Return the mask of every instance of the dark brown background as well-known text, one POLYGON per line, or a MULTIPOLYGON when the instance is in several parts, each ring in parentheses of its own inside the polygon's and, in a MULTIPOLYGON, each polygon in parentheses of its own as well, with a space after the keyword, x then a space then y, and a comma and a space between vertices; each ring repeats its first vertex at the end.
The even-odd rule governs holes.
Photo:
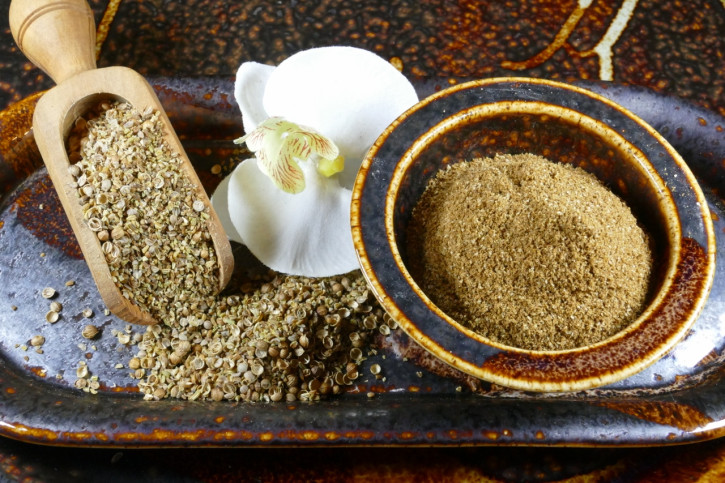
MULTIPOLYGON (((510 75, 522 75, 565 80, 598 79, 643 86, 678 97, 725 116, 725 0, 664 1, 594 0, 589 7, 579 9, 576 1, 539 0, 527 1, 437 1, 394 0, 387 2, 343 1, 241 1, 91 0, 99 30, 99 67, 124 64, 150 77, 232 77, 240 63, 247 60, 277 63, 295 51, 313 46, 343 44, 364 47, 402 64, 404 73, 412 79, 439 77, 461 79, 510 75), (603 58, 592 50, 620 26, 621 36, 613 38, 611 76, 602 73, 603 58), (614 20, 631 5, 631 15, 618 23, 614 20), (581 16, 567 31, 567 20, 581 16)), ((465 448, 455 449, 217 450, 77 450, 41 447, 0 439, 0 469, 8 480, 41 481, 154 481, 313 481, 559 481, 585 476, 592 481, 718 481, 725 473, 725 444, 718 441, 683 447, 631 449, 549 449, 465 448)), ((0 0, 0 110, 53 83, 25 59, 13 42, 7 24, 8 0, 0 0)))
MULTIPOLYGON (((402 61, 404 73, 412 78, 429 77, 487 77, 505 75, 523 75, 566 80, 600 79, 600 57, 591 52, 617 24, 623 27, 612 49, 613 73, 611 81, 642 85, 683 98, 725 115, 725 6, 723 0, 662 1, 650 0, 594 0, 587 9, 581 9, 581 18, 568 35, 564 27, 568 18, 577 14, 577 1, 567 0, 504 1, 402 0, 375 2, 341 0, 287 1, 246 1, 90 0, 101 32, 98 66, 126 65, 147 76, 233 76, 240 63, 248 59, 275 64, 299 49, 332 44, 356 45, 402 61), (629 5, 635 6, 630 16, 618 24, 613 21, 629 5), (566 41, 556 48, 557 33, 566 41), (550 49, 550 55, 538 56, 550 49)), ((41 72, 26 61, 13 42, 5 20, 0 45, 0 109, 52 84, 41 72)), ((0 9, 7 13, 9 0, 1 0, 0 9)))

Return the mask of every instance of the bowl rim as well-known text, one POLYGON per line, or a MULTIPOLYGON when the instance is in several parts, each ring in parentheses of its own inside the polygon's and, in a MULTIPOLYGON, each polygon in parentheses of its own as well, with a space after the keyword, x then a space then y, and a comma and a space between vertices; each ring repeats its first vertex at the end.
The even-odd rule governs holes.
MULTIPOLYGON (((518 77, 500 77, 470 81, 444 89, 424 99, 406 111, 385 130, 367 153, 354 184, 351 209, 351 225, 353 240, 362 271, 376 297, 386 311, 411 338, 439 359, 468 374, 490 382, 517 389, 532 391, 563 391, 582 390, 607 384, 626 378, 647 367, 660 358, 682 339, 697 318, 708 296, 714 276, 715 252, 715 235, 707 203, 695 178, 681 157, 658 132, 633 113, 603 96, 583 88, 556 81, 518 77), (626 341, 631 346, 637 331, 666 294, 665 288, 672 289, 674 273, 682 270, 683 260, 679 257, 679 264, 671 263, 665 275, 667 281, 639 318, 627 327, 608 339, 588 346, 560 351, 531 351, 503 345, 490 341, 455 323, 456 327, 463 336, 474 341, 486 352, 484 363, 475 363, 457 353, 455 347, 446 348, 426 335, 409 313, 409 308, 400 306, 389 294, 370 257, 365 236, 369 227, 363 219, 364 201, 368 178, 374 178, 377 184, 382 183, 379 173, 370 174, 373 167, 383 162, 379 157, 381 149, 401 125, 440 99, 471 91, 513 86, 519 89, 524 86, 583 96, 606 109, 615 110, 653 139, 682 174, 699 208, 698 215, 702 222, 704 234, 704 259, 698 272, 699 280, 687 315, 668 325, 669 333, 660 343, 646 349, 636 358, 595 371, 582 370, 576 358, 589 358, 589 362, 603 350, 609 355, 626 341), (562 376, 562 365, 576 364, 575 375, 562 376), (506 367, 517 365, 515 359, 520 356, 528 358, 522 367, 506 367), (542 365, 553 369, 549 371, 539 369, 542 365)), ((384 221, 387 246, 382 254, 388 263, 388 254, 396 261, 391 267, 402 271, 409 289, 419 298, 422 291, 415 292, 416 285, 410 277, 394 245, 391 208, 394 204, 390 194, 397 192, 400 175, 389 184, 383 197, 385 209, 384 221)), ((397 156, 392 172, 398 172, 401 161, 421 140, 417 139, 403 148, 404 156, 397 156)), ((446 120, 461 115, 462 110, 441 114, 446 120)), ((468 109, 494 103, 498 100, 468 105, 468 109)), ((440 320, 450 323, 451 317, 438 315, 440 320)), ((599 123, 586 112, 574 111, 599 123)), ((429 125, 421 136, 434 131, 429 125)), ((427 310, 435 307, 428 298, 427 310)), ((520 100, 514 92, 511 88, 513 100, 520 100)), ((681 245, 675 244, 678 248, 676 256, 680 256, 681 245)), ((558 104, 555 109, 568 109, 558 104)), ((608 129, 618 132, 615 128, 607 125, 608 129)), ((643 158, 649 162, 649 158, 643 153, 643 158)))

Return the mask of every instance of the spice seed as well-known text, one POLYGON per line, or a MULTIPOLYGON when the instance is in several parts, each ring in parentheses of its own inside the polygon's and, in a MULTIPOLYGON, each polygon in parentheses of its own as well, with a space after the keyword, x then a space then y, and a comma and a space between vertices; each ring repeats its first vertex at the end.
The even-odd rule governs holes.
POLYGON ((79 378, 85 378, 89 375, 89 371, 87 366, 85 362, 81 361, 78 366, 76 370, 76 377, 79 378))
POLYGON ((47 287, 42 290, 41 294, 43 298, 49 299, 55 296, 56 294, 56 290, 51 287, 47 287))
POLYGON ((82 336, 87 339, 92 339, 96 337, 98 335, 99 331, 97 327, 93 325, 87 325, 83 328, 82 332, 82 336))
POLYGON ((41 335, 36 335, 31 338, 30 342, 31 346, 36 347, 42 346, 45 342, 45 338, 41 335))
POLYGON ((204 210, 205 206, 203 202, 199 200, 197 200, 193 202, 192 207, 194 211, 200 212, 204 210))

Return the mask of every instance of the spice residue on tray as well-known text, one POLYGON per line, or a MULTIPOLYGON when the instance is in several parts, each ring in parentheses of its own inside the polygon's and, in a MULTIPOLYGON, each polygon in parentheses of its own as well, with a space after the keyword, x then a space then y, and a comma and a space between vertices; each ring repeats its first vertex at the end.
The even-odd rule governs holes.
POLYGON ((628 207, 592 175, 579 168, 553 162, 533 154, 499 156, 458 163, 439 173, 432 179, 413 212, 408 231, 408 269, 421 288, 439 308, 463 325, 496 342, 528 350, 560 350, 580 347, 605 339, 626 327, 643 311, 646 302, 652 261, 648 235, 642 229, 628 207))

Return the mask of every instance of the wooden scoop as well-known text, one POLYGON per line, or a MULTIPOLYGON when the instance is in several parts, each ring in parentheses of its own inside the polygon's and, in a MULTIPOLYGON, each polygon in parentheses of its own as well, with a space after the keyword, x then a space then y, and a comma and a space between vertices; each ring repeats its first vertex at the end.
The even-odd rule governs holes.
POLYGON ((196 196, 207 205, 210 216, 208 226, 219 263, 220 290, 228 283, 233 269, 233 257, 228 239, 199 179, 152 88, 141 75, 126 67, 110 67, 96 70, 95 53, 95 25, 92 12, 85 0, 13 0, 10 6, 9 17, 11 31, 18 46, 29 59, 48 74, 58 84, 42 96, 34 112, 33 125, 35 139, 52 181, 101 295, 108 309, 126 321, 151 325, 157 320, 124 297, 113 281, 97 235, 84 222, 82 210, 69 168, 70 162, 65 145, 65 141, 75 121, 103 100, 124 100, 141 112, 148 108, 158 111, 165 126, 165 139, 170 147, 181 155, 183 172, 195 186, 196 196))

